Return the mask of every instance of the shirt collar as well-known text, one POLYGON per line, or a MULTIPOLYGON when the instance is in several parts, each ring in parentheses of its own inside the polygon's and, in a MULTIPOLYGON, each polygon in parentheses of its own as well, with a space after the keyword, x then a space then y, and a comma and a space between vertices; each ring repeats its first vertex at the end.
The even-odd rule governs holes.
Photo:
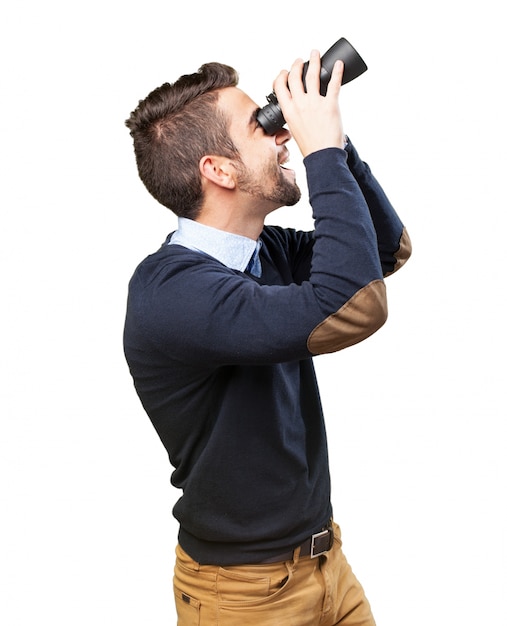
POLYGON ((178 218, 178 228, 167 244, 177 244, 210 256, 216 259, 229 268, 244 272, 247 268, 252 274, 260 276, 260 263, 258 257, 259 251, 262 244, 260 240, 256 241, 247 237, 227 232, 208 226, 187 218, 178 218))

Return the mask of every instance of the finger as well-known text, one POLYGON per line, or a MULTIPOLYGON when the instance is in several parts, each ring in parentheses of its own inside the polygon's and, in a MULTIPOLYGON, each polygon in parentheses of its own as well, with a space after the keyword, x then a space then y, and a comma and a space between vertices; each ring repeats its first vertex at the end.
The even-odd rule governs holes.
POLYGON ((305 77, 306 89, 308 91, 320 91, 320 74, 321 66, 320 55, 319 51, 315 49, 311 51, 309 60, 307 72, 305 77))
POLYGON ((276 78, 273 83, 273 90, 278 100, 280 101, 286 100, 290 95, 288 87, 288 74, 289 74, 287 70, 282 70, 276 78))
POLYGON ((290 91, 293 95, 303 93, 304 89, 302 81, 302 75, 304 62, 301 58, 297 58, 294 62, 289 73, 288 80, 288 87, 290 91))
POLYGON ((328 84, 327 91, 327 95, 333 97, 337 97, 339 94, 342 82, 343 77, 344 67, 343 61, 337 60, 334 65, 332 71, 330 80, 328 84))

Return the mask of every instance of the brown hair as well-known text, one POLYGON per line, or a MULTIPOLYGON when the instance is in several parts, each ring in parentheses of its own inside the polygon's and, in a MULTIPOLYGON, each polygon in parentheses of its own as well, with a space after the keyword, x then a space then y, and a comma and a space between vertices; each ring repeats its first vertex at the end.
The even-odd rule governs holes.
POLYGON ((209 63, 203 65, 196 73, 182 76, 173 84, 166 83, 152 91, 137 107, 125 122, 133 138, 134 148, 139 175, 149 192, 161 203, 179 216, 196 219, 203 201, 199 165, 200 158, 207 154, 215 154, 238 159, 239 154, 229 136, 228 121, 217 105, 219 89, 238 85, 238 73, 231 67, 218 63, 209 63))

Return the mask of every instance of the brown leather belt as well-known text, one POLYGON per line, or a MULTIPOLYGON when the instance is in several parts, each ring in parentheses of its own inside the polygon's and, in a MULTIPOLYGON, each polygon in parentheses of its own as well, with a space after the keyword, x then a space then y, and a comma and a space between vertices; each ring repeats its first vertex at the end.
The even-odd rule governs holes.
MULTIPOLYGON (((331 520, 328 525, 320 531, 312 535, 299 546, 300 550, 299 557, 309 556, 315 558, 332 549, 334 540, 333 527, 331 520)), ((295 550, 293 550, 264 560, 260 563, 271 563, 282 562, 293 559, 295 550)))

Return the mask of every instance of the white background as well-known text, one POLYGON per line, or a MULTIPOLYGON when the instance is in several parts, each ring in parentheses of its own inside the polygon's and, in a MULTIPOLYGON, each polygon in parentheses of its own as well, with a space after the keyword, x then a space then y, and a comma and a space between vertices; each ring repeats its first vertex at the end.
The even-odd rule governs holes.
MULTIPOLYGON (((125 117, 151 89, 214 60, 234 65, 241 74, 240 86, 262 106, 278 71, 315 47, 323 51, 345 35, 369 64, 368 72, 342 89, 342 107, 346 131, 383 185, 408 228, 415 248, 410 264, 387 282, 391 314, 385 327, 363 344, 317 361, 329 433, 336 518, 342 527, 345 551, 370 598, 379 626, 507 624, 506 470, 505 445, 505 144, 505 34, 499 4, 493 1, 404 3, 393 1, 281 3, 129 2, 18 1, 3 9, 0 22, 1 70, 1 246, 0 621, 7 626, 50 624, 54 626, 159 626, 175 624, 171 584, 176 527, 170 512, 178 493, 169 485, 170 469, 165 452, 136 398, 122 354, 122 328, 128 279, 139 261, 157 248, 176 219, 150 197, 138 179, 125 117)), ((311 225, 306 198, 295 208, 274 213, 271 221, 303 228, 311 225)), ((291 163, 304 190, 304 171, 293 141, 291 163)))

